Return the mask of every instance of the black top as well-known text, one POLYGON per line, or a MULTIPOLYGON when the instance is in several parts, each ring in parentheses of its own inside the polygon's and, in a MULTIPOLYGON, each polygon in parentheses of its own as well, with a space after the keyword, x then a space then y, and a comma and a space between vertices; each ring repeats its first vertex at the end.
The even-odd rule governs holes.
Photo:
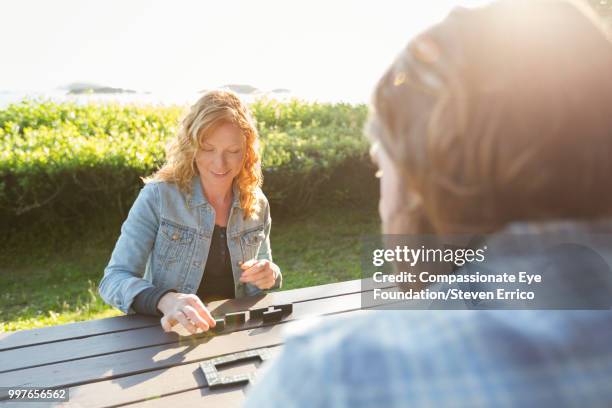
POLYGON ((214 229, 207 261, 201 282, 197 291, 197 295, 205 303, 215 300, 234 298, 234 279, 232 270, 231 259, 227 242, 226 227, 215 225, 214 229))
MULTIPOLYGON (((215 300, 234 298, 234 281, 229 250, 227 243, 226 228, 215 225, 212 238, 206 265, 201 282, 197 291, 197 295, 205 303, 215 300)), ((134 299, 132 307, 137 313, 158 316, 162 316, 162 312, 157 309, 157 305, 162 296, 171 291, 177 292, 175 289, 161 289, 154 287, 150 287, 139 293, 134 299)))

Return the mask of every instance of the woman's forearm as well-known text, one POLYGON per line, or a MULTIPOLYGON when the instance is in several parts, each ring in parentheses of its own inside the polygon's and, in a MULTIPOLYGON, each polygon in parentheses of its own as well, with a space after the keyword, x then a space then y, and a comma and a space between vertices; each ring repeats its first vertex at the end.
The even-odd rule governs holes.
POLYGON ((132 307, 137 313, 142 314, 156 316, 162 316, 163 312, 158 307, 161 298, 166 294, 170 292, 176 292, 176 289, 166 289, 154 287, 150 287, 139 293, 133 300, 132 307))

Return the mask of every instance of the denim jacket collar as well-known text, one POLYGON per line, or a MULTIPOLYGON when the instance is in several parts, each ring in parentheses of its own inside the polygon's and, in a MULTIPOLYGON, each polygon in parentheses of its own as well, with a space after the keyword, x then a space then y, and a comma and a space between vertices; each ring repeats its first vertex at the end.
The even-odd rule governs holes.
MULTIPOLYGON (((192 194, 188 201, 188 206, 191 208, 197 207, 203 205, 210 205, 207 200, 203 191, 200 180, 200 176, 196 173, 192 179, 192 194)), ((240 192, 237 185, 236 180, 232 181, 233 198, 232 207, 236 208, 240 208, 240 192)))

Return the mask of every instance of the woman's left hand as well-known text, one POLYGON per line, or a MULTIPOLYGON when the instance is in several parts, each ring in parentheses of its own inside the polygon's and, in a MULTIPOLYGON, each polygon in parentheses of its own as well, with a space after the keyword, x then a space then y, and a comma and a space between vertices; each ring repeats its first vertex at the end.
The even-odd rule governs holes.
POLYGON ((239 265, 244 272, 243 272, 240 278, 240 282, 245 283, 250 283, 261 289, 268 289, 273 287, 280 272, 279 267, 274 263, 266 259, 260 260, 252 259, 239 265))

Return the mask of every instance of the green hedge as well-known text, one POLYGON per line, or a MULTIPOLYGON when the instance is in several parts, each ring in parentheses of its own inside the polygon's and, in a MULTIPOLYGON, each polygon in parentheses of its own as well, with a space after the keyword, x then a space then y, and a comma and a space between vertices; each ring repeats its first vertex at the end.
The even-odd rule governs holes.
MULTIPOLYGON (((151 174, 163 163, 165 143, 175 135, 184 107, 142 106, 135 105, 59 103, 27 100, 0 110, 0 227, 22 226, 42 222, 50 224, 79 220, 108 211, 126 213, 141 185, 138 177, 151 174)), ((261 135, 264 173, 264 189, 273 207, 283 212, 301 212, 306 207, 323 204, 357 204, 373 200, 377 192, 372 166, 367 158, 367 142, 361 133, 368 109, 363 105, 307 103, 295 100, 284 103, 268 100, 258 100, 251 105, 261 135)))

